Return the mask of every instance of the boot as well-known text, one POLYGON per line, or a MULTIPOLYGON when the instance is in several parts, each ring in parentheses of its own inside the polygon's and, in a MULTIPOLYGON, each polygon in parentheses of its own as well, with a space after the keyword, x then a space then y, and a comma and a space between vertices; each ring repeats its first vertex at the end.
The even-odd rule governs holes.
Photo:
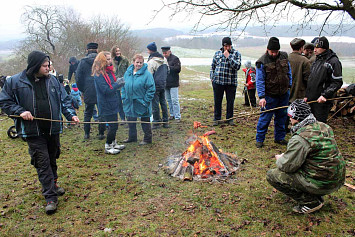
POLYGON ((125 145, 121 145, 117 144, 117 142, 115 139, 113 142, 113 147, 114 149, 123 150, 125 147, 125 145))
POLYGON ((58 201, 54 202, 56 201, 49 201, 46 206, 45 209, 47 215, 51 215, 51 214, 55 213, 55 212, 57 209, 58 201))
POLYGON ((105 153, 108 154, 116 154, 120 153, 120 150, 118 149, 114 149, 113 147, 113 143, 109 144, 105 143, 105 153))

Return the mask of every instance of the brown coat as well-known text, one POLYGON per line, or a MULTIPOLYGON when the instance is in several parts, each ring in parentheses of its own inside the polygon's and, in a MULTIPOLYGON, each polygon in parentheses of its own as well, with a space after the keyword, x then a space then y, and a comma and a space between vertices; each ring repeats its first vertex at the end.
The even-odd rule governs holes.
POLYGON ((291 66, 292 74, 292 85, 290 93, 290 97, 289 101, 292 102, 297 99, 302 99, 305 97, 306 85, 307 87, 307 82, 310 72, 310 61, 304 56, 303 56, 298 52, 293 52, 289 54, 289 61, 291 66))

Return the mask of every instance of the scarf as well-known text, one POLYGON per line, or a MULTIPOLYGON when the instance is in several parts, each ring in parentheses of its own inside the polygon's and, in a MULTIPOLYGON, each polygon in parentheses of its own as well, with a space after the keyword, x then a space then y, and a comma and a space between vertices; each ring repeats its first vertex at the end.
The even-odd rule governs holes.
POLYGON ((307 125, 312 124, 316 122, 316 119, 312 113, 309 115, 303 120, 295 125, 296 126, 291 127, 291 135, 293 136, 297 131, 298 130, 303 127, 307 125))
POLYGON ((118 66, 119 65, 121 60, 121 56, 115 56, 115 58, 114 58, 117 62, 118 66))
POLYGON ((110 78, 109 77, 107 73, 110 73, 112 76, 114 80, 115 83, 117 79, 116 78, 113 72, 113 65, 109 66, 107 66, 105 70, 107 71, 103 74, 103 75, 105 79, 105 80, 109 86, 111 90, 112 89, 113 89, 110 78))

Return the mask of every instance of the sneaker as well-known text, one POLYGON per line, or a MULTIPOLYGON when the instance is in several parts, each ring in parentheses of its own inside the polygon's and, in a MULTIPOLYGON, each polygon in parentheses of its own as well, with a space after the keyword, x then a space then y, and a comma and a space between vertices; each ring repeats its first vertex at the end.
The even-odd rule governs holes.
POLYGON ((138 144, 140 145, 144 145, 151 144, 153 142, 149 142, 143 141, 138 144))
POLYGON ((114 149, 123 150, 125 147, 125 145, 121 145, 117 144, 117 142, 115 139, 113 143, 113 147, 114 149))
POLYGON ((286 145, 289 143, 285 140, 276 140, 273 142, 281 145, 286 145))
POLYGON ((128 139, 121 141, 124 143, 128 143, 137 142, 137 140, 135 139, 128 139))
POLYGON ((320 199, 319 202, 313 205, 298 205, 293 208, 293 211, 300 214, 308 214, 316 211, 322 208, 324 204, 320 199))
POLYGON ((103 134, 98 134, 97 138, 100 140, 104 140, 105 139, 105 135, 103 134))
POLYGON ((56 201, 49 201, 46 206, 45 209, 47 215, 51 215, 51 214, 55 213, 56 209, 57 211, 58 201, 54 202, 56 201))
POLYGON ((169 119, 170 120, 174 120, 174 116, 170 116, 169 119))
POLYGON ((113 148, 113 144, 114 143, 110 144, 105 143, 105 153, 108 154, 116 154, 120 153, 120 150, 119 149, 115 149, 113 148))
POLYGON ((65 192, 64 188, 56 186, 56 192, 58 196, 61 196, 65 194, 65 192))
POLYGON ((258 148, 262 148, 264 145, 264 143, 262 142, 256 142, 256 147, 258 148))

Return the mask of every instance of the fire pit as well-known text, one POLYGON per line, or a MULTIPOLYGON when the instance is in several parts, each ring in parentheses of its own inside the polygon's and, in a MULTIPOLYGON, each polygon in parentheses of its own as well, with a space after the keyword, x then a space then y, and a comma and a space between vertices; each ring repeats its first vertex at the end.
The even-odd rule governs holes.
POLYGON ((171 156, 168 160, 168 172, 171 176, 180 178, 185 181, 192 181, 217 179, 226 178, 234 174, 240 168, 240 162, 234 154, 226 153, 219 150, 208 138, 207 133, 202 136, 195 136, 196 139, 193 140, 187 150, 180 155, 171 156))

